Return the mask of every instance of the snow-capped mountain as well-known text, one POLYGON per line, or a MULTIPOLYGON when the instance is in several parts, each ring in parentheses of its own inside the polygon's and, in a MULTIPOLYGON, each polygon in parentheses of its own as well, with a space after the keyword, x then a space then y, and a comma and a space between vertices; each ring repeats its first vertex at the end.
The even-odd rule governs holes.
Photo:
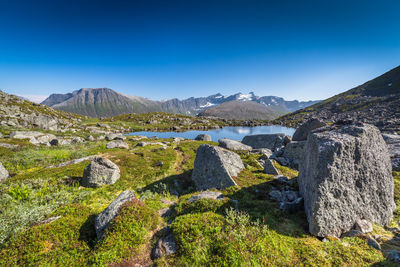
POLYGON ((235 101, 240 102, 254 102, 268 107, 268 110, 272 110, 281 114, 291 112, 309 106, 319 101, 311 101, 301 102, 296 100, 292 101, 287 101, 280 97, 272 96, 264 96, 260 97, 251 92, 247 94, 239 93, 233 95, 225 96, 219 93, 205 97, 191 98, 180 100, 176 98, 168 100, 159 101, 155 101, 136 96, 130 96, 121 94, 111 89, 105 88, 85 88, 66 94, 52 94, 45 100, 42 103, 51 107, 58 109, 94 117, 100 117, 113 116, 126 113, 140 113, 160 111, 193 115, 197 115, 207 109, 215 107, 223 103, 235 101))

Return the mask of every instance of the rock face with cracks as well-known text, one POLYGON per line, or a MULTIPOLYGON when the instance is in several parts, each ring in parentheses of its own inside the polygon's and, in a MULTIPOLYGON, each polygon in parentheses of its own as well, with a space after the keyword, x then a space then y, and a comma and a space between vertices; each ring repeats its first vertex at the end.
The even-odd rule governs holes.
POLYGON ((358 219, 365 220, 381 225, 387 225, 390 221, 395 208, 394 197, 394 185, 391 164, 387 147, 379 131, 374 125, 360 124, 334 125, 314 130, 308 137, 304 152, 304 158, 300 163, 299 177, 298 179, 300 191, 304 198, 305 210, 309 224, 309 231, 314 235, 322 237, 329 236, 339 237, 342 233, 349 231, 358 219))
POLYGON ((239 155, 231 151, 215 146, 205 144, 200 146, 197 151, 193 169, 192 178, 195 183, 197 190, 204 190, 213 188, 222 189, 236 185, 236 182, 231 178, 237 176, 244 167, 243 163, 239 155))

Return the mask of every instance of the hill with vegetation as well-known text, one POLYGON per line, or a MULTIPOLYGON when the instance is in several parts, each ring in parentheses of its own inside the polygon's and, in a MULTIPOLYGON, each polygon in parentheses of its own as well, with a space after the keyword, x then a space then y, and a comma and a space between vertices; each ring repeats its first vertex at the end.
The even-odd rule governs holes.
POLYGON ((400 65, 382 75, 350 90, 327 99, 323 101, 308 107, 283 116, 273 122, 292 127, 296 127, 310 117, 315 117, 327 122, 332 122, 340 120, 353 120, 361 122, 366 122, 375 125, 383 131, 400 131, 400 65))

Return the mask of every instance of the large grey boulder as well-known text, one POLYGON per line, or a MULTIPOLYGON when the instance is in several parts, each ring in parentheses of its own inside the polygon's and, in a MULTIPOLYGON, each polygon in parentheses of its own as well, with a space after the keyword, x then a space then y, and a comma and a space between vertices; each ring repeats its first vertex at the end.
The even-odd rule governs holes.
POLYGON ((277 133, 279 134, 267 134, 253 135, 245 136, 242 141, 243 144, 250 146, 254 149, 263 148, 267 148, 271 150, 271 151, 275 151, 282 147, 283 147, 285 140, 285 134, 281 133, 277 133))
POLYGON ((104 185, 114 184, 120 177, 120 171, 117 165, 111 161, 105 158, 101 157, 95 157, 91 162, 85 169, 83 175, 82 181, 82 185, 88 187, 98 187, 104 185))
POLYGON ((244 144, 240 142, 233 140, 225 138, 217 140, 219 141, 219 146, 230 150, 247 151, 251 151, 252 149, 252 147, 244 144))
POLYGON ((398 171, 400 171, 400 135, 388 134, 382 134, 383 137, 388 147, 388 148, 392 163, 392 166, 393 170, 398 171))
POLYGON ((310 119, 298 127, 293 135, 292 141, 303 141, 307 140, 307 137, 312 130, 325 126, 326 124, 320 120, 316 118, 312 118, 310 119))
POLYGON ((99 238, 100 240, 103 236, 104 232, 108 227, 111 221, 118 215, 119 209, 123 204, 136 198, 136 197, 132 191, 126 190, 121 193, 107 208, 95 217, 95 228, 98 240, 99 238))
POLYGON ((8 172, 4 167, 2 163, 0 161, 0 182, 4 181, 5 180, 9 177, 9 173, 8 172))
POLYGON ((194 164, 194 168, 192 174, 192 178, 195 183, 197 190, 204 190, 213 188, 222 189, 236 185, 236 182, 231 178, 237 176, 244 167, 243 163, 239 155, 231 151, 215 146, 205 144, 198 147, 194 164))
POLYGON ((309 224, 309 231, 313 234, 320 237, 331 236, 339 237, 342 233, 349 231, 358 219, 364 219, 380 225, 387 225, 390 221, 395 208, 394 197, 394 185, 391 164, 387 147, 378 129, 374 126, 367 124, 351 124, 347 125, 334 125, 315 130, 309 135, 304 152, 304 160, 301 160, 298 180, 300 191, 304 198, 305 210, 309 224))
POLYGON ((206 134, 199 134, 195 139, 195 140, 200 141, 212 141, 212 139, 210 135, 206 134))
POLYGON ((115 140, 113 141, 112 141, 106 144, 106 148, 109 149, 118 148, 125 149, 129 149, 129 145, 125 142, 121 140, 115 140))

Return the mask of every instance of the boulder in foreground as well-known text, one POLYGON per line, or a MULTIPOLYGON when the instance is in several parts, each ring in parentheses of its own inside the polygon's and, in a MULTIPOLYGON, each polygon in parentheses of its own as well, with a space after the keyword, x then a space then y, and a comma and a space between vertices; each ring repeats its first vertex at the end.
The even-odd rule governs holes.
POLYGON ((117 215, 119 211, 119 209, 123 204, 136 198, 136 197, 132 191, 126 190, 121 193, 106 209, 96 216, 95 221, 95 228, 98 240, 99 238, 100 240, 103 236, 104 232, 108 227, 110 223, 117 215))
POLYGON ((192 178, 195 183, 197 190, 204 190, 213 188, 222 189, 236 185, 236 182, 231 178, 237 176, 244 167, 243 163, 239 155, 231 151, 215 146, 205 144, 198 147, 194 165, 194 170, 193 168, 192 178))
POLYGON ((390 221, 395 208, 394 197, 394 185, 391 164, 387 147, 377 127, 367 124, 350 124, 346 125, 334 125, 315 130, 309 135, 304 152, 304 158, 300 163, 300 168, 298 180, 300 191, 304 198, 304 205, 309 225, 309 231, 314 235, 322 237, 329 236, 339 237, 343 233, 350 230, 357 220, 366 220, 381 225, 387 225, 390 221))
POLYGON ((95 157, 91 162, 85 169, 83 175, 82 181, 82 185, 88 187, 98 187, 103 185, 114 184, 120 177, 120 171, 117 165, 111 161, 105 158, 101 157, 95 157))
POLYGON ((223 138, 218 140, 219 144, 220 147, 225 148, 231 150, 247 151, 251 151, 252 149, 253 148, 249 146, 237 141, 228 139, 227 138, 223 138))

